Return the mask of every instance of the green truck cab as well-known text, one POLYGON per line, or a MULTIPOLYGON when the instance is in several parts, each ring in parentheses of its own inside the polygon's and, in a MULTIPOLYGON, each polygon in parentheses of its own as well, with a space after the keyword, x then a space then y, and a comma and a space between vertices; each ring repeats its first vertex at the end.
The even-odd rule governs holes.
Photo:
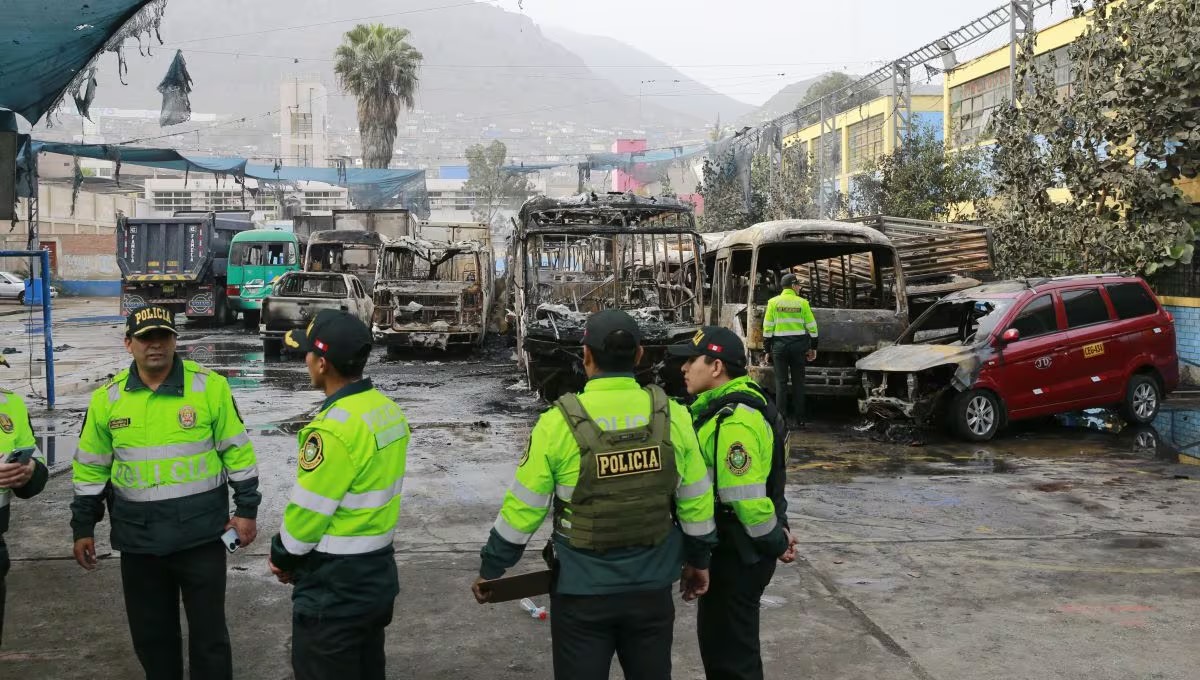
POLYGON ((272 284, 285 273, 302 269, 303 258, 303 244, 300 238, 292 232, 277 230, 250 230, 236 234, 231 243, 228 264, 226 299, 231 310, 242 313, 247 323, 256 324, 261 311, 263 299, 271 293, 272 284))

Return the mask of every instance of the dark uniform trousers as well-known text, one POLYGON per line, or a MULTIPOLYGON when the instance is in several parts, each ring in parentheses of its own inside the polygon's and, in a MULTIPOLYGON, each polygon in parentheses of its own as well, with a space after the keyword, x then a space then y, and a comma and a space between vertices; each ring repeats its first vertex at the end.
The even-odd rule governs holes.
POLYGON ((594 596, 551 594, 551 623, 554 676, 556 680, 608 680, 613 654, 617 655, 626 680, 664 680, 671 676, 671 654, 675 615, 672 591, 670 587, 650 591, 594 596))
POLYGON ((10 567, 10 562, 5 542, 1 533, 0 536, 0 647, 2 649, 6 593, 6 577, 10 567))
POLYGON ((772 339, 771 356, 774 369, 776 399, 779 413, 786 417, 792 417, 799 421, 805 421, 805 377, 807 360, 806 356, 811 346, 811 341, 808 335, 772 339), (790 377, 791 392, 787 391, 790 377))
POLYGON ((709 591, 699 599, 697 627, 699 646, 707 680, 760 680, 764 677, 760 652, 760 600, 776 569, 776 559, 765 558, 752 565, 745 565, 734 550, 717 548, 712 554, 709 591))
POLYGON ((219 541, 215 541, 164 556, 121 553, 121 572, 125 603, 135 651, 145 671, 147 680, 180 680, 184 677, 179 610, 181 596, 187 617, 190 677, 194 680, 228 680, 232 678, 232 658, 230 640, 225 618, 226 550, 219 541))
POLYGON ((394 605, 390 602, 386 607, 371 613, 350 617, 317 617, 293 612, 292 664, 296 680, 384 680, 386 664, 385 641, 385 628, 392 622, 394 605))

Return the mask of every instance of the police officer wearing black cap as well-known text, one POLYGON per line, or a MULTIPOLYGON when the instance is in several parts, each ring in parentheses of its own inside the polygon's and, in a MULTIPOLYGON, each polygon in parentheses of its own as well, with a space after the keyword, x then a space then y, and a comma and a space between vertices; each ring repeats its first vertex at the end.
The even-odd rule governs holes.
POLYGON ((705 463, 713 472, 719 546, 713 551, 710 589, 699 601, 697 634, 707 680, 758 680, 763 678, 759 634, 760 599, 775 571, 777 559, 785 564, 795 560, 795 541, 788 528, 785 497, 786 431, 783 421, 763 389, 747 377, 745 347, 736 334, 722 327, 703 327, 690 341, 669 347, 670 354, 687 358, 682 369, 687 391, 697 398, 690 408, 705 463))
POLYGON ((75 560, 88 572, 98 567, 93 530, 109 509, 112 547, 121 553, 120 566, 124 598, 133 645, 148 680, 179 680, 184 676, 180 608, 181 599, 188 623, 188 651, 191 678, 232 679, 232 653, 225 617, 227 551, 220 537, 231 528, 244 548, 256 538, 256 515, 260 499, 255 453, 234 402, 227 379, 177 355, 173 313, 155 305, 134 310, 127 319, 125 345, 133 359, 132 365, 93 393, 73 463, 74 499, 71 505, 75 560), (232 519, 229 514, 230 488, 235 507, 232 519))
POLYGON ((362 321, 346 312, 327 310, 320 312, 304 331, 291 331, 284 337, 285 346, 305 354, 306 366, 314 388, 322 391, 326 397, 315 419, 300 432, 297 481, 284 514, 281 530, 272 540, 269 568, 280 582, 293 585, 292 663, 297 680, 369 680, 385 678, 385 627, 391 623, 399 582, 392 543, 400 507, 410 429, 403 411, 362 376, 371 350, 372 334, 362 321))
POLYGON ((561 680, 608 680, 614 653, 629 680, 655 680, 671 677, 671 652, 675 616, 671 585, 678 580, 686 601, 702 595, 707 588, 709 555, 715 536, 711 487, 685 408, 667 398, 659 386, 640 387, 633 374, 643 355, 637 323, 624 311, 608 310, 591 315, 585 328, 583 360, 588 381, 583 393, 565 395, 539 418, 481 555, 482 564, 472 592, 481 604, 490 599, 486 580, 500 577, 519 561, 527 544, 553 509, 552 548, 544 552, 555 573, 551 593, 551 628, 555 679, 561 680))

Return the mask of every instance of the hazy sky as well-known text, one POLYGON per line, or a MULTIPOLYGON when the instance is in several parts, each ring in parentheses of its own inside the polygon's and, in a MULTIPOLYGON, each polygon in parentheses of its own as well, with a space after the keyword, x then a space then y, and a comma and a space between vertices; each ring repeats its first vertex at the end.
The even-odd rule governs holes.
MULTIPOLYGON (((760 104, 786 84, 833 69, 865 74, 881 65, 878 60, 890 60, 931 41, 1005 4, 1002 0, 843 0, 816 2, 809 0, 617 0, 583 3, 574 0, 520 0, 496 0, 492 2, 511 11, 522 11, 538 24, 560 26, 571 30, 617 38, 681 70, 719 91, 754 104, 760 104)), ((1038 13, 1038 26, 1069 15, 1067 0, 1058 0, 1051 11, 1038 13)), ((971 57, 1007 42, 1007 31, 998 31, 973 49, 971 57)))

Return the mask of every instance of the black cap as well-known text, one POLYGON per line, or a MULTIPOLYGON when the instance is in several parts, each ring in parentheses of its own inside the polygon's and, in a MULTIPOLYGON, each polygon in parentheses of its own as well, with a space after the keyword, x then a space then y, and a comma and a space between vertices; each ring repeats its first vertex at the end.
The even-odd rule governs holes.
POLYGON ((174 322, 174 314, 165 308, 157 306, 145 306, 132 311, 126 319, 126 336, 139 337, 156 330, 165 330, 173 334, 178 335, 174 322))
POLYGON ((729 365, 744 367, 746 363, 745 348, 741 339, 731 330, 717 326, 704 326, 688 342, 668 346, 668 351, 670 355, 685 357, 707 356, 721 360, 729 365))
POLYGON ((640 345, 642 337, 637 322, 626 312, 614 309, 601 311, 591 315, 587 321, 582 343, 594 348, 603 350, 607 339, 613 332, 625 331, 633 337, 636 343, 640 345))
POLYGON ((798 277, 792 273, 788 273, 783 276, 781 280, 781 288, 790 288, 798 283, 798 277))
POLYGON ((369 353, 373 340, 371 332, 361 320, 347 312, 335 310, 321 310, 303 331, 298 329, 287 332, 284 338, 284 343, 287 348, 305 353, 311 352, 332 362, 336 368, 369 353))

